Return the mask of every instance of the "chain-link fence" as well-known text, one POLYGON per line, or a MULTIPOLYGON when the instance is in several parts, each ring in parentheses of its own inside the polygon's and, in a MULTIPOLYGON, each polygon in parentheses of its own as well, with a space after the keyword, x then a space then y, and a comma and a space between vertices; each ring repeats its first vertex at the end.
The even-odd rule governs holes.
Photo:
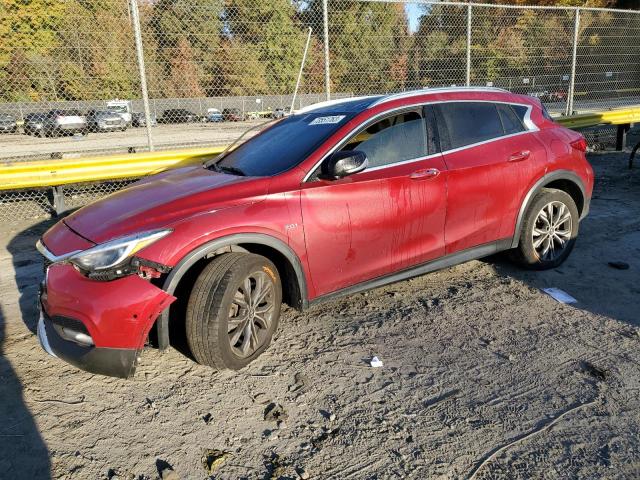
POLYGON ((174 0, 39 0, 40 8, 27 8, 19 2, 7 4, 0 34, 0 122, 2 157, 13 160, 58 157, 69 154, 143 150, 226 143, 244 129, 244 122, 288 114, 296 93, 295 109, 331 97, 388 92, 445 85, 491 85, 539 97, 552 112, 585 111, 640 102, 640 11, 495 5, 401 0, 174 0), (302 66, 301 82, 296 92, 297 77, 302 66))
MULTIPOLYGON (((495 86, 540 98, 552 113, 563 114, 640 103, 640 12, 584 8, 532 7, 404 0, 127 0, 37 0, 28 8, 21 2, 4 3, 0 21, 0 133, 0 158, 11 161, 227 143, 261 118, 287 115, 290 111, 329 98, 452 85, 495 86)), ((2 195, 0 207, 29 201, 33 211, 43 212, 44 192, 2 195)), ((75 205, 92 196, 84 193, 69 201, 75 205)))

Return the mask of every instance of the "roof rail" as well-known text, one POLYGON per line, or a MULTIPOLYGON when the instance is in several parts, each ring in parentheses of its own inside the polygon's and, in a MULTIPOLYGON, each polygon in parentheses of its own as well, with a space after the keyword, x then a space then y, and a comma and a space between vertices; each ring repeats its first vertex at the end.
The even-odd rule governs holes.
POLYGON ((458 87, 450 87, 426 88, 418 90, 407 91, 386 96, 372 103, 368 108, 371 108, 390 101, 403 98, 408 98, 421 95, 430 94, 465 91, 472 92, 476 91, 481 92, 485 91, 494 92, 510 93, 509 91, 496 87, 485 87, 462 86, 458 87))

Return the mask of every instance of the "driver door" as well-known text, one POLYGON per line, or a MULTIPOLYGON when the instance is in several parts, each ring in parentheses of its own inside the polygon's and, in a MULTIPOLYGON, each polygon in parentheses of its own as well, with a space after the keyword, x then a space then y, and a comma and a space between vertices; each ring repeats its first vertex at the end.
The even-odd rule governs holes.
POLYGON ((318 295, 323 295, 426 262, 444 254, 444 231, 446 200, 446 167, 439 153, 428 154, 428 136, 421 109, 397 113, 371 123, 349 138, 339 150, 359 150, 366 154, 369 164, 364 171, 335 180, 323 179, 317 171, 301 187, 301 206, 310 272, 318 295))

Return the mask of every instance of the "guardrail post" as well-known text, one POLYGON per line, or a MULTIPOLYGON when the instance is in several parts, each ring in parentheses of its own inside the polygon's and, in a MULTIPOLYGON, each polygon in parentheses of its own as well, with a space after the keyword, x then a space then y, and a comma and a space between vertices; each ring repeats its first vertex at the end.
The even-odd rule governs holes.
POLYGON ((330 71, 329 48, 329 30, 328 11, 327 0, 323 0, 322 4, 323 14, 324 53, 325 79, 326 100, 330 100, 330 71))
POLYGON ((469 87, 470 85, 471 61, 471 49, 472 11, 472 6, 470 3, 467 7, 467 22, 466 55, 466 86, 469 87))
POLYGON ((616 141, 616 151, 622 151, 626 143, 626 137, 627 133, 630 129, 631 125, 629 124, 622 124, 617 126, 616 141))
POLYGON ((130 8, 133 22, 136 52, 138 66, 145 119, 149 152, 154 150, 152 135, 151 115, 150 111, 146 77, 144 56, 139 13, 137 0, 129 0, 130 8))
POLYGON ((52 187, 53 207, 55 214, 58 216, 62 215, 67 210, 65 201, 64 196, 64 187, 62 185, 58 186, 52 187))
POLYGON ((577 50, 579 38, 580 16, 580 9, 576 7, 575 14, 574 32, 573 41, 572 62, 569 89, 567 97, 566 114, 567 116, 573 113, 574 98, 575 80, 576 72, 577 50))

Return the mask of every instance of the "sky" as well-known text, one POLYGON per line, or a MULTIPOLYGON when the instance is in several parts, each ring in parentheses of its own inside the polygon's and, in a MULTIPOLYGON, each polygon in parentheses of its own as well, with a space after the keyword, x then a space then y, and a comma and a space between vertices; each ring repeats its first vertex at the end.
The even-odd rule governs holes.
POLYGON ((405 5, 405 11, 408 17, 409 23, 409 29, 412 34, 417 31, 419 23, 419 18, 422 13, 421 9, 422 5, 414 3, 409 3, 405 5))

